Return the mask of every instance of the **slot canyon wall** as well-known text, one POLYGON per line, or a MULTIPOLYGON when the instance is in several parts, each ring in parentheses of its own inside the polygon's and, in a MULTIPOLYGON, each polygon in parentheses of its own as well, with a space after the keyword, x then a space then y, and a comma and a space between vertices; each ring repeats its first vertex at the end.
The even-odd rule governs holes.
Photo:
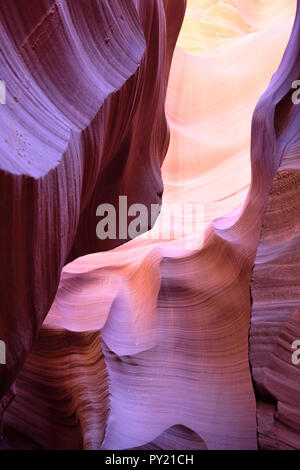
MULTIPOLYGON (((0 421, 4 425, 0 449, 300 449, 300 365, 292 363, 292 343, 300 338, 299 271, 298 241, 300 224, 298 202, 300 179, 298 126, 300 107, 292 103, 292 83, 300 78, 300 3, 293 0, 225 0, 93 0, 50 0, 16 0, 0 5, 0 79, 6 82, 6 105, 0 105, 0 199, 3 223, 0 230, 0 339, 7 345, 7 364, 0 366, 0 421), (127 196, 128 204, 162 205, 159 219, 147 221, 150 231, 132 240, 98 240, 96 208, 103 203, 118 207, 120 195, 127 196), (181 208, 186 204, 202 207, 202 219, 197 247, 188 248, 186 235, 168 231, 170 225, 186 223, 181 208), (168 208, 175 203, 178 210, 167 217, 168 208)), ((194 212, 190 223, 195 227, 194 212)))

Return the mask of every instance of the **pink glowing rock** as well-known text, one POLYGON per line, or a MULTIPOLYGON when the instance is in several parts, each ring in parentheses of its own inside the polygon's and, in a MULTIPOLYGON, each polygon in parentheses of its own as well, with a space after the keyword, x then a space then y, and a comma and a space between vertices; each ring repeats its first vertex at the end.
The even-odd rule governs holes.
POLYGON ((0 246, 2 257, 0 280, 0 338, 7 344, 7 365, 0 368, 0 397, 6 392, 23 364, 55 297, 62 268, 67 261, 84 254, 111 248, 120 241, 101 242, 96 235, 96 208, 103 202, 115 202, 119 194, 127 195, 130 201, 140 201, 147 205, 160 202, 163 186, 159 169, 166 152, 169 138, 164 109, 164 105, 171 58, 184 13, 185 0, 176 0, 176 13, 167 0, 132 0, 103 2, 99 0, 59 0, 34 1, 17 0, 0 5, 0 30, 3 52, 0 64, 1 79, 7 84, 7 104, 0 107, 0 133, 1 165, 0 176, 2 217, 5 222, 1 230, 0 246))
MULTIPOLYGON (((291 39, 282 62, 253 113, 254 106, 278 66, 292 26, 294 1, 265 3, 254 0, 233 2, 210 2, 209 8, 190 2, 187 19, 192 21, 190 43, 182 39, 173 64, 166 108, 171 126, 171 144, 163 169, 165 188, 164 203, 201 202, 205 209, 204 244, 193 251, 187 249, 185 239, 147 239, 146 235, 108 252, 78 256, 99 249, 89 237, 89 224, 97 203, 114 202, 119 194, 127 194, 131 201, 149 204, 158 198, 159 164, 154 157, 160 148, 163 156, 167 143, 163 105, 167 74, 180 22, 174 19, 174 2, 146 1, 137 1, 146 39, 146 54, 139 69, 117 94, 109 97, 96 118, 96 129, 105 129, 101 185, 97 186, 97 164, 84 166, 82 182, 83 206, 75 239, 63 270, 55 299, 17 382, 18 395, 7 412, 4 448, 25 447, 33 448, 141 449, 256 449, 259 445, 264 448, 299 448, 299 370, 291 360, 291 344, 298 334, 299 315, 297 269, 299 167, 298 108, 291 103, 291 85, 299 76, 299 10, 291 39), (167 17, 167 36, 155 27, 157 19, 167 17), (194 39, 200 22, 203 41, 197 50, 194 39), (142 84, 141 102, 130 101, 142 84), (251 166, 247 163, 250 152, 250 125, 252 114, 251 166), (168 37, 165 57, 159 41, 168 37), (162 71, 159 67, 158 52, 163 54, 162 71), (148 14, 152 7, 154 14, 151 24, 148 14), (212 40, 212 30, 220 33, 212 40), (136 157, 141 166, 136 172, 136 157), (153 69, 153 56, 158 61, 153 69)), ((73 152, 82 148, 98 155, 100 143, 93 122, 82 133, 72 131, 73 152)), ((133 21, 139 31, 137 16, 123 18, 133 21)), ((178 0, 176 5, 179 16, 183 3, 178 0)))

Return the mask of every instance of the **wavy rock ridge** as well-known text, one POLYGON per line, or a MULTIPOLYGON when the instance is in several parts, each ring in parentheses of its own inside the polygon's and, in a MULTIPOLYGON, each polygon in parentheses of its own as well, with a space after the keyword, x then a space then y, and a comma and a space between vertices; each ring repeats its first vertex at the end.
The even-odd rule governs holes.
POLYGON ((176 1, 176 13, 170 21, 170 2, 161 0, 137 1, 63 0, 32 1, 17 0, 1 5, 0 22, 2 43, 0 69, 2 78, 7 85, 7 104, 0 107, 1 189, 1 211, 7 226, 2 225, 0 240, 2 259, 0 283, 0 336, 7 346, 7 365, 0 368, 0 397, 6 393, 24 362, 55 297, 62 268, 66 262, 81 255, 113 247, 113 242, 108 245, 102 244, 95 234, 96 209, 101 202, 114 202, 119 194, 128 195, 129 201, 141 201, 147 204, 159 202, 162 189, 160 166, 165 155, 169 138, 164 109, 167 82, 172 54, 184 12, 185 1, 176 1))
MULTIPOLYGON (((227 449, 300 448, 298 407, 299 369, 291 361, 291 343, 298 333, 297 261, 298 225, 298 107, 291 104, 291 83, 299 77, 299 5, 293 31, 283 59, 268 87, 269 80, 278 66, 292 26, 295 2, 241 0, 221 2, 201 1, 201 9, 191 0, 186 21, 193 17, 190 42, 180 41, 185 50, 176 50, 166 106, 171 128, 171 145, 163 170, 165 185, 164 203, 201 201, 205 208, 205 234, 203 246, 191 252, 186 250, 185 240, 150 241, 143 237, 106 253, 97 253, 77 259, 64 267, 56 297, 30 355, 17 380, 17 397, 6 413, 4 448, 24 447, 29 448, 176 449, 227 449), (247 134, 254 105, 267 86, 253 114, 251 144, 251 170, 246 166, 250 144, 247 134), (205 48, 213 51, 210 56, 197 49, 195 41, 199 20, 205 48), (211 84, 222 62, 223 90, 211 84), (218 134, 220 143, 211 137, 218 134), (254 79, 253 70, 260 71, 254 79), (218 39, 214 44, 212 32, 218 39)), ((170 20, 171 44, 175 43, 174 23, 170 20)), ((171 2, 164 2, 166 17, 170 14, 171 2)), ((77 248, 69 260, 83 253, 77 248)), ((132 136, 132 146, 138 138, 138 132, 132 136)), ((151 201, 141 192, 141 201, 151 201)), ((152 2, 153 11, 160 2, 152 2)), ((153 15, 153 24, 161 17, 153 15)), ((134 188, 134 178, 128 188, 134 188)))
POLYGON ((255 261, 251 285, 251 290, 253 301, 250 335, 250 357, 258 405, 258 432, 260 447, 268 449, 300 449, 299 387, 300 383, 300 367, 292 361, 293 350, 292 346, 300 337, 299 294, 299 228, 300 224, 298 203, 299 187, 299 150, 300 110, 299 105, 293 104, 292 97, 294 90, 291 85, 300 75, 300 52, 299 48, 300 30, 300 7, 299 3, 293 31, 282 62, 259 106, 260 120, 265 123, 265 131, 269 145, 264 144, 268 152, 269 162, 271 154, 276 172, 264 214, 261 237, 255 261))

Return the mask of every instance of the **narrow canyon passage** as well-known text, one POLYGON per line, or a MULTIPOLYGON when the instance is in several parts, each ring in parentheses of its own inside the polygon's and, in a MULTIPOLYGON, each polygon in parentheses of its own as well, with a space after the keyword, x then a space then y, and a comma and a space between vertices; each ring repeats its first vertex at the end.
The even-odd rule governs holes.
POLYGON ((80 0, 36 1, 36 17, 24 0, 14 0, 9 8, 0 8, 0 25, 5 45, 1 50, 0 79, 6 82, 7 103, 0 106, 1 204, 7 223, 3 225, 0 239, 3 268, 1 277, 0 338, 6 345, 7 364, 0 371, 3 418, 3 438, 0 449, 146 449, 243 450, 300 448, 300 366, 293 360, 292 343, 300 339, 298 245, 300 223, 298 206, 299 176, 298 113, 300 109, 292 100, 293 84, 300 76, 300 11, 295 0, 165 0, 87 1, 84 9, 80 0))

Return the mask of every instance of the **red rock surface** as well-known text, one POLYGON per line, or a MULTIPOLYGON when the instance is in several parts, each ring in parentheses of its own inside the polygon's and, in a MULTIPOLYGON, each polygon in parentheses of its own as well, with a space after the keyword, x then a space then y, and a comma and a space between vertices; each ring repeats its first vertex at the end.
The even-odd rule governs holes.
MULTIPOLYGON (((122 1, 123 21, 135 24, 134 37, 122 46, 131 59, 125 78, 121 60, 116 61, 124 81, 98 105, 90 81, 80 106, 74 108, 73 93, 65 94, 57 83, 57 105, 47 94, 55 82, 50 64, 42 62, 50 83, 40 84, 34 76, 38 94, 49 97, 48 113, 57 117, 47 123, 47 130, 70 128, 64 157, 66 162, 80 162, 73 175, 80 179, 80 206, 73 233, 68 226, 71 212, 62 227, 56 218, 56 241, 73 240, 64 251, 51 244, 47 250, 50 265, 41 264, 32 265, 32 254, 37 242, 30 231, 17 249, 26 252, 28 264, 10 267, 19 278, 21 297, 13 297, 6 288, 6 304, 15 314, 1 316, 11 338, 20 338, 13 356, 24 360, 33 337, 37 337, 33 349, 17 379, 17 396, 6 412, 3 448, 168 449, 216 449, 299 448, 299 367, 291 362, 291 343, 300 336, 297 269, 299 167, 298 108, 291 103, 291 84, 300 77, 299 38, 300 9, 283 61, 279 64, 292 27, 295 2, 244 0, 217 2, 188 2, 187 16, 172 67, 166 109, 171 128, 171 142, 163 170, 165 190, 162 212, 157 223, 164 240, 143 236, 115 249, 77 258, 84 254, 114 248, 108 244, 96 244, 94 217, 98 203, 114 203, 120 194, 129 195, 129 202, 158 202, 162 189, 159 169, 168 145, 164 100, 170 63, 184 8, 184 1, 122 1), (202 203, 204 208, 204 244, 188 251, 185 238, 167 237, 163 214, 167 203, 202 203), (50 309, 38 336, 38 330, 47 312, 43 286, 50 309), (72 261, 64 266, 57 291, 60 271, 65 261, 72 261), (87 112, 99 106, 95 116, 87 112), (85 97, 92 98, 87 110, 85 97), (36 305, 40 296, 44 303, 36 305), (252 117, 251 147, 250 122, 252 117)), ((71 24, 81 32, 80 48, 94 36, 86 35, 84 18, 88 11, 80 12, 79 3, 57 2, 58 10, 73 12, 71 24)), ((93 64, 101 52, 89 43, 83 56, 93 64)), ((39 214, 38 203, 25 221, 15 218, 20 227, 39 214)), ((69 173, 57 175, 60 164, 50 173, 61 181, 70 181, 69 173)), ((102 47, 113 47, 113 39, 104 35, 102 47)), ((118 43, 119 16, 113 38, 118 43)), ((39 197, 50 197, 49 185, 39 197)), ((33 229, 42 244, 42 230, 33 229)), ((51 213, 41 209, 40 217, 50 217, 51 213)), ((16 377, 17 367, 10 370, 11 379, 16 377)), ((37 116, 36 125, 41 126, 44 120, 37 116)), ((0 287, 8 285, 7 277, 3 278, 0 287)), ((19 201, 27 202, 20 189, 19 201)), ((6 245, 14 233, 6 233, 6 245)), ((57 8, 50 14, 55 22, 57 8)), ((26 187, 28 201, 33 193, 26 187)), ((73 185, 69 193, 77 194, 73 185)))
POLYGON ((0 396, 6 393, 23 364, 55 297, 62 268, 67 261, 81 255, 114 247, 114 241, 103 245, 95 235, 96 209, 101 202, 114 202, 120 194, 128 195, 129 201, 140 201, 146 204, 160 202, 163 187, 159 169, 166 152, 169 138, 164 108, 167 82, 171 58, 184 13, 185 0, 176 1, 176 13, 171 13, 170 1, 157 0, 119 1, 82 0, 39 1, 15 0, 1 4, 0 15, 1 40, 3 52, 0 65, 1 77, 7 85, 7 104, 0 107, 0 125, 1 170, 0 175, 2 224, 0 241, 1 259, 0 290, 0 337, 7 345, 7 365, 0 368, 0 396))
POLYGON ((258 406, 258 435, 261 448, 272 449, 300 449, 300 417, 299 413, 300 399, 300 366, 292 361, 293 349, 291 345, 300 338, 299 290, 299 239, 300 217, 299 205, 300 173, 299 152, 300 108, 292 102, 291 84, 300 76, 300 53, 299 49, 300 29, 300 11, 299 6, 292 35, 281 64, 259 106, 260 119, 265 125, 265 139, 264 148, 265 158, 274 163, 271 167, 272 171, 277 170, 274 179, 264 214, 261 237, 256 256, 251 285, 251 292, 253 300, 250 335, 250 358, 258 406))

